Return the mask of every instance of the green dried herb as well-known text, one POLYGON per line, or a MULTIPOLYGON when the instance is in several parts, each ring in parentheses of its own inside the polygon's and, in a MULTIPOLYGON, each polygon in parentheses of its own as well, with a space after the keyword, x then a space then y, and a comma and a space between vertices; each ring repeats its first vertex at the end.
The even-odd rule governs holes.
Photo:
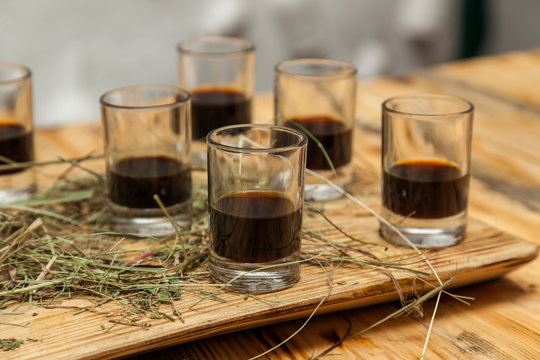
POLYGON ((14 350, 15 349, 21 346, 24 342, 23 340, 19 340, 12 338, 8 339, 0 339, 0 348, 4 351, 14 350))

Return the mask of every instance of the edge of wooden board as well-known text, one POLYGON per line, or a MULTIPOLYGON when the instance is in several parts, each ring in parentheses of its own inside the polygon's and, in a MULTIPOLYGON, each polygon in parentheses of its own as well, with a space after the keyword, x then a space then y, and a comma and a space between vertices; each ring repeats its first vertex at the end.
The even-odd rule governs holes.
MULTIPOLYGON (((212 328, 212 332, 208 333, 208 327, 174 337, 170 334, 163 339, 155 339, 151 346, 142 346, 135 349, 127 345, 124 352, 119 352, 107 358, 111 359, 116 357, 130 355, 140 352, 155 350, 191 341, 248 329, 260 326, 264 326, 297 319, 309 316, 317 304, 309 303, 295 308, 294 313, 289 309, 271 309, 272 317, 267 317, 268 311, 262 311, 237 320, 234 324, 226 322, 215 324, 212 328)), ((454 280, 448 288, 455 288, 493 279, 500 277, 537 258, 539 246, 524 240, 520 240, 520 247, 513 257, 505 261, 494 262, 477 268, 472 267, 457 274, 452 274, 447 272, 439 273, 441 280, 445 281, 455 276, 454 280)), ((367 306, 397 300, 398 296, 390 280, 382 286, 375 286, 370 290, 371 295, 367 297, 357 297, 346 291, 340 291, 333 293, 317 311, 318 315, 367 306)), ((404 292, 411 290, 410 285, 399 281, 404 292)), ((420 291, 421 295, 428 292, 430 288, 425 288, 420 291)), ((90 355, 81 359, 94 359, 90 355)))
MULTIPOLYGON (((214 305, 203 309, 201 313, 186 318, 187 326, 179 322, 172 323, 166 320, 151 320, 152 326, 147 332, 135 327, 117 327, 109 333, 98 332, 100 318, 95 315, 86 313, 77 316, 73 325, 73 309, 41 314, 42 327, 48 326, 48 316, 51 323, 61 316, 60 326, 66 326, 64 337, 54 337, 35 343, 26 343, 19 349, 2 354, 5 359, 40 359, 54 354, 56 359, 109 359, 157 349, 199 339, 305 317, 310 314, 318 303, 327 293, 324 276, 318 283, 306 290, 306 284, 280 291, 283 300, 296 291, 296 301, 269 306, 251 302, 248 313, 239 311, 243 299, 236 294, 228 309, 214 305), (215 313, 216 309, 221 312, 218 317, 215 313)), ((455 247, 435 251, 429 257, 443 281, 455 276, 455 280, 449 286, 453 288, 499 277, 535 259, 538 254, 538 246, 472 219, 472 226, 466 242, 455 247)), ((335 275, 332 293, 316 313, 322 314, 396 300, 398 296, 390 279, 373 270, 361 270, 361 276, 369 277, 362 286, 352 285, 352 280, 360 273, 352 273, 350 268, 339 268, 335 275)), ((402 276, 397 279, 404 292, 411 291, 411 277, 402 276)), ((302 265, 302 271, 306 278, 314 277, 314 270, 322 271, 312 265, 302 265)), ((431 287, 417 288, 420 293, 426 293, 431 287)))

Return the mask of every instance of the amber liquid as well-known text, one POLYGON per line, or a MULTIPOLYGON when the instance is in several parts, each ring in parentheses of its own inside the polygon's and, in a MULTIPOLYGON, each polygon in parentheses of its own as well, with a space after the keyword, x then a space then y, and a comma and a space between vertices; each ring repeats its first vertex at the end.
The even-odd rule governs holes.
MULTIPOLYGON (((337 119, 327 116, 311 116, 313 117, 292 118, 285 123, 286 126, 301 130, 303 129, 295 124, 298 123, 317 139, 325 149, 334 167, 338 168, 349 164, 351 160, 352 142, 352 129, 343 122, 337 119)), ((331 168, 323 152, 316 143, 308 136, 307 162, 306 167, 312 170, 330 170, 331 168)))
POLYGON ((213 251, 219 256, 235 262, 246 263, 265 263, 281 259, 292 255, 299 251, 300 247, 302 216, 302 209, 295 209, 292 202, 278 193, 262 191, 253 191, 230 194, 219 199, 214 207, 210 205, 210 239, 213 251))
POLYGON ((211 130, 224 126, 238 124, 251 123, 251 99, 247 98, 244 94, 236 90, 229 88, 203 88, 192 90, 191 95, 192 123, 192 139, 204 139, 211 130))
MULTIPOLYGON (((29 162, 34 160, 33 131, 28 131, 21 125, 15 123, 5 122, 0 122, 0 155, 16 162, 29 162)), ((4 170, 0 171, 0 175, 7 175, 23 171, 25 169, 11 169, 9 170, 4 170)), ((0 160, 0 165, 8 163, 0 160)))
POLYGON ((149 156, 145 157, 131 157, 120 160, 107 172, 109 197, 116 204, 133 208, 155 208, 159 207, 153 196, 157 193, 165 206, 169 206, 182 203, 190 198, 191 190, 191 176, 189 170, 176 159, 165 156, 149 156))
POLYGON ((397 214, 414 218, 425 219, 433 219, 449 217, 459 214, 466 209, 467 204, 469 175, 463 175, 461 170, 454 164, 442 161, 419 160, 398 163, 383 173, 383 202, 385 207, 397 214))

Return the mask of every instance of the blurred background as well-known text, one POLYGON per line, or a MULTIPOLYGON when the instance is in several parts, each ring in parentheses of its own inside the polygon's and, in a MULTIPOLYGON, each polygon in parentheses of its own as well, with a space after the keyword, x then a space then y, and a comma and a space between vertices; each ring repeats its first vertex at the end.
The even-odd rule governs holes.
POLYGON ((46 0, 0 0, 0 62, 13 62, 27 65, 33 72, 34 115, 36 127, 50 127, 83 121, 98 121, 99 115, 98 97, 106 91, 121 86, 144 84, 179 85, 176 46, 180 40, 201 35, 228 35, 248 38, 256 44, 257 67, 256 80, 258 93, 272 91, 274 65, 282 60, 305 57, 330 58, 350 62, 357 66, 360 81, 382 75, 393 75, 461 58, 540 47, 540 23, 536 17, 540 12, 540 1, 536 0, 332 0, 46 0))

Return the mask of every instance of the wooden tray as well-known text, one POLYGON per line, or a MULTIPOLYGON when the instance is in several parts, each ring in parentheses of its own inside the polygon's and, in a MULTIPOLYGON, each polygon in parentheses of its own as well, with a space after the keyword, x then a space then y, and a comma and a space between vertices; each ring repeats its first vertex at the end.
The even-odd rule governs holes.
MULTIPOLYGON (((118 325, 106 332, 102 329, 111 325, 103 314, 86 312, 74 316, 75 309, 67 308, 44 309, 34 306, 30 311, 25 305, 3 311, 25 311, 24 315, 0 315, 0 323, 15 323, 26 327, 0 325, 0 338, 37 339, 37 342, 26 342, 18 349, 1 353, 3 359, 104 359, 118 357, 211 336, 307 316, 312 313, 321 300, 331 291, 330 295, 318 309, 317 314, 325 313, 394 300, 399 297, 390 278, 383 271, 356 264, 334 265, 331 271, 332 285, 329 286, 329 266, 326 270, 315 264, 302 264, 302 280, 293 287, 276 293, 280 301, 276 303, 276 296, 272 293, 259 296, 272 302, 251 297, 245 298, 243 294, 229 290, 221 291, 220 296, 229 302, 224 303, 206 299, 189 311, 189 307, 199 300, 197 296, 186 294, 184 300, 176 302, 176 306, 183 315, 185 322, 162 320, 145 320, 150 326, 145 329, 139 327, 118 325)), ((455 277, 450 287, 461 286, 500 276, 534 259, 539 251, 537 246, 470 218, 466 240, 458 246, 426 253, 443 281, 455 277)), ((347 238, 316 214, 305 217, 305 223, 310 230, 315 229, 334 241, 349 247, 369 250, 384 260, 405 258, 415 253, 411 249, 389 245, 377 235, 378 221, 364 210, 346 199, 322 204, 325 214, 351 235, 380 245, 362 245, 347 238)), ((378 192, 371 182, 371 186, 358 187, 356 192, 360 198, 376 208, 378 204, 378 192)), ((412 294, 413 278, 411 273, 392 271, 405 293, 412 294)), ((62 306, 85 306, 90 304, 84 299, 63 300, 62 306)), ((305 239, 302 249, 316 253, 321 245, 305 239)), ((426 293, 433 288, 417 280, 415 286, 419 293, 426 293)), ((413 266, 419 270, 429 272, 427 265, 422 261, 413 266)), ((429 282, 437 284, 432 275, 429 282)), ((109 304, 104 311, 116 305, 109 304)))

